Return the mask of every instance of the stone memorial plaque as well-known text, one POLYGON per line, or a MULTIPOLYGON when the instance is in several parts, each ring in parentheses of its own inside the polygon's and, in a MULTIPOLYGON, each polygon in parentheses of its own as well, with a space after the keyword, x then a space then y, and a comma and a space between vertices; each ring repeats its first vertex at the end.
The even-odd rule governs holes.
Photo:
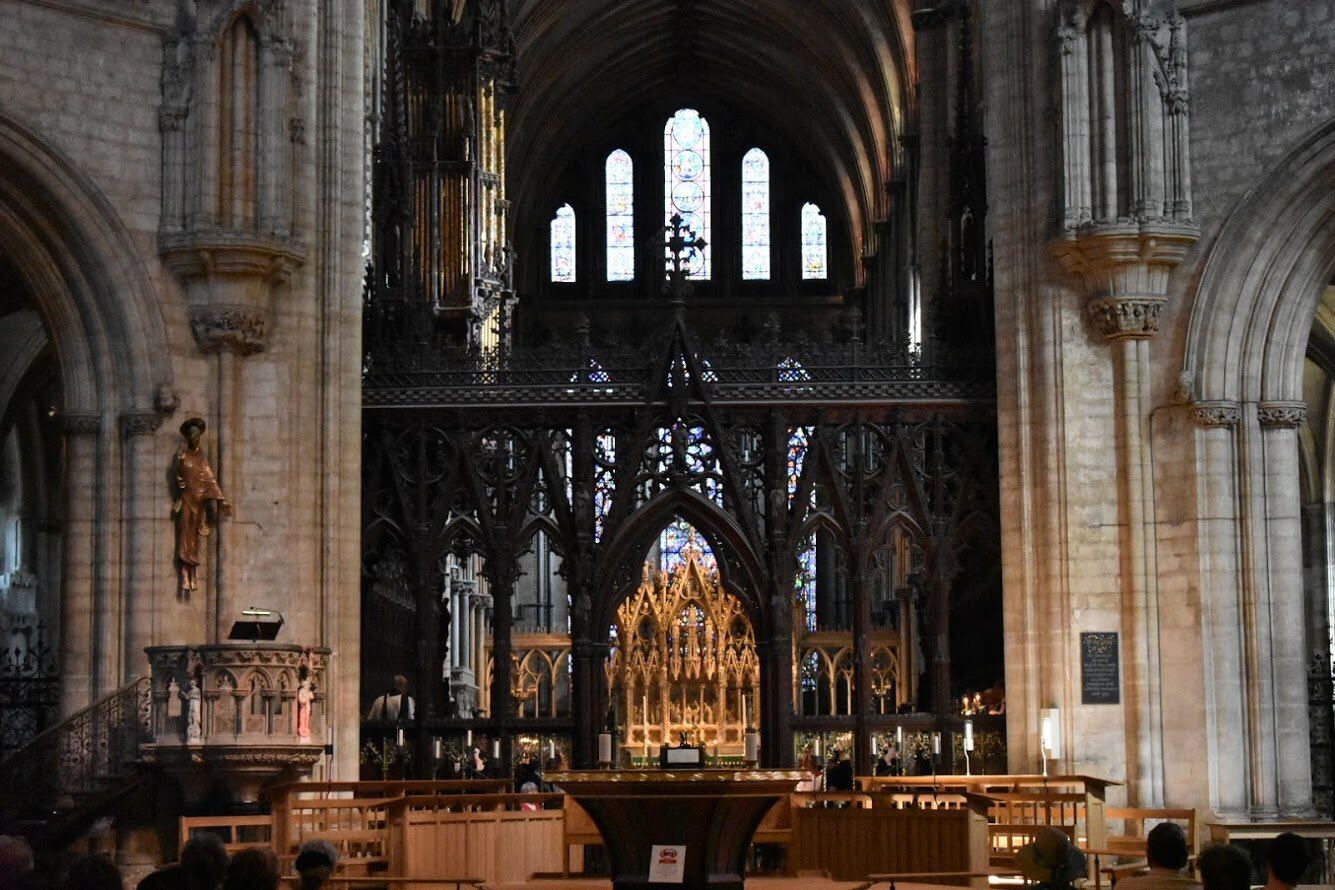
POLYGON ((1081 632, 1081 643, 1082 704, 1119 704, 1120 700, 1119 643, 1117 632, 1081 632))

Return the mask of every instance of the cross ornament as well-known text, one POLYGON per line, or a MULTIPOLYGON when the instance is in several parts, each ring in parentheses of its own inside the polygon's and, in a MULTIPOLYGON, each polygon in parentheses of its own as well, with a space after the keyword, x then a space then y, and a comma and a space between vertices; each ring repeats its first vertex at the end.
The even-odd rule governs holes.
POLYGON ((687 262, 692 253, 703 250, 707 244, 706 240, 696 235, 684 224, 682 216, 675 212, 669 219, 670 229, 666 230, 666 238, 667 256, 664 263, 667 268, 667 286, 674 300, 681 301, 689 291, 689 285, 685 282, 689 273, 687 262))

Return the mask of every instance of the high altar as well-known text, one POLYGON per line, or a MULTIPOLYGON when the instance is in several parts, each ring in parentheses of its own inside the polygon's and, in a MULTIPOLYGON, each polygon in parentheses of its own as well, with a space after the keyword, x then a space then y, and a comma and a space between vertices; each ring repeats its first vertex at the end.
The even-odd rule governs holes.
POLYGON ((645 565, 640 586, 617 610, 612 653, 606 665, 608 686, 619 717, 618 734, 627 760, 655 756, 661 744, 675 744, 683 738, 719 757, 743 758, 746 724, 756 726, 760 675, 753 628, 738 598, 727 592, 716 574, 703 567, 695 551, 688 551, 685 564, 669 575, 645 565))

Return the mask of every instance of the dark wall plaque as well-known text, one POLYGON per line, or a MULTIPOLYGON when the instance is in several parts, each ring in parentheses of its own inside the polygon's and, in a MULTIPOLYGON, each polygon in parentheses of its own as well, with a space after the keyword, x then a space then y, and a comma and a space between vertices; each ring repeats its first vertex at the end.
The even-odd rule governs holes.
POLYGON ((1117 632, 1081 632, 1082 704, 1119 704, 1120 700, 1119 645, 1117 632))

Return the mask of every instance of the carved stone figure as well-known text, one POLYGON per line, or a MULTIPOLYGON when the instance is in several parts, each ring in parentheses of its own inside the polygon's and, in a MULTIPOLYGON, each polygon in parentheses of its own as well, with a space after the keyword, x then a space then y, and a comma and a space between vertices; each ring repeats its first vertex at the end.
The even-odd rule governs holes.
POLYGON ((180 590, 185 594, 198 589, 197 569, 201 561, 201 541, 210 534, 208 502, 216 502, 216 512, 229 517, 232 512, 222 493, 200 444, 206 425, 201 418, 193 417, 186 420, 179 428, 184 442, 174 458, 174 475, 175 483, 173 511, 176 520, 177 538, 176 558, 178 565, 180 590))
POLYGON ((298 738, 303 742, 309 741, 311 733, 310 725, 313 694, 309 678, 303 678, 296 694, 297 709, 296 714, 296 730, 298 738))
POLYGON ((199 742, 202 737, 202 693, 196 680, 193 676, 190 680, 190 686, 187 692, 183 694, 187 709, 187 740, 193 742, 199 742))

